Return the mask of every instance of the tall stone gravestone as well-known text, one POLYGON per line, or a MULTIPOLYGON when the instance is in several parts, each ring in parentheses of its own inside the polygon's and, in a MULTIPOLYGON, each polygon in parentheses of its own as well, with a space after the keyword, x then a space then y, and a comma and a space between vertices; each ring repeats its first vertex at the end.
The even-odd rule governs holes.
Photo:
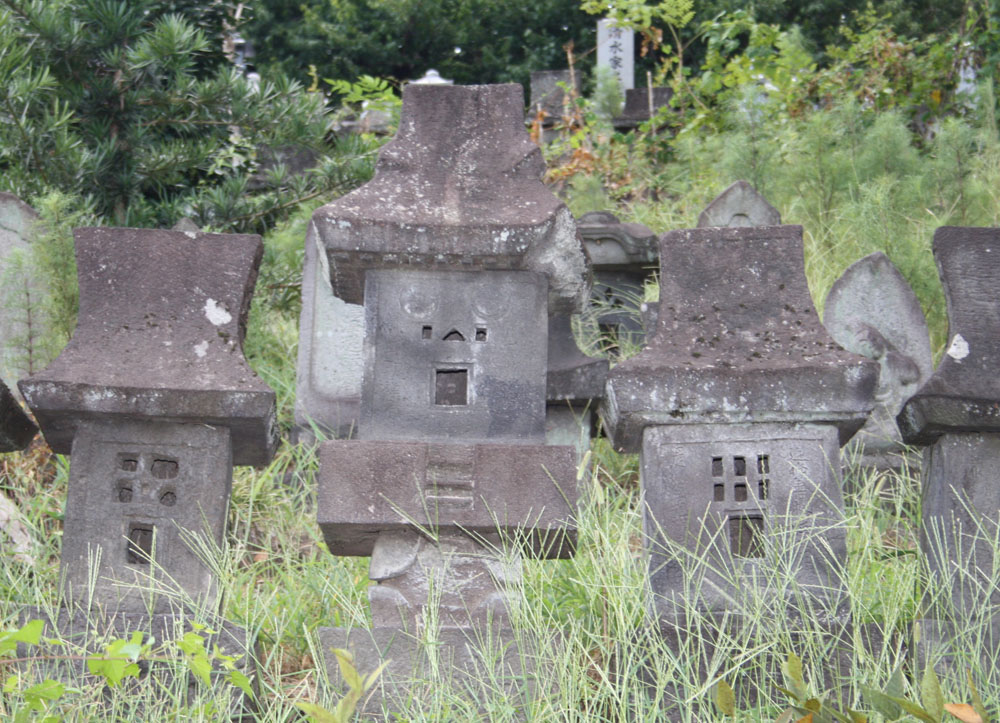
POLYGON ((634 30, 617 25, 613 19, 602 19, 597 22, 597 68, 609 68, 617 79, 622 93, 635 87, 634 78, 634 30))
MULTIPOLYGON (((175 625, 185 614, 213 616, 218 613, 218 591, 213 574, 192 547, 191 537, 199 536, 218 549, 224 542, 233 465, 265 465, 276 448, 275 395, 245 363, 241 349, 249 305, 263 248, 259 237, 155 230, 92 228, 75 230, 80 297, 77 327, 69 344, 47 368, 20 382, 20 388, 53 451, 71 456, 60 574, 65 608, 50 623, 62 634, 86 645, 92 636, 112 629, 119 637, 140 629, 162 641, 179 633, 175 625)), ((226 623, 217 642, 232 653, 245 654, 252 646, 243 631, 226 623)))
POLYGON ((567 115, 571 114, 570 99, 566 92, 565 88, 574 88, 579 96, 581 89, 581 78, 579 73, 574 73, 569 70, 546 70, 542 71, 532 71, 530 77, 530 100, 525 120, 528 126, 538 123, 540 127, 539 141, 546 144, 558 136, 560 124, 567 115))
MULTIPOLYGON (((319 633, 324 652, 333 647, 352 649, 359 671, 373 670, 385 659, 391 660, 368 711, 405 699, 412 678, 457 677, 474 665, 480 635, 511 644, 504 589, 518 580, 518 556, 498 557, 495 545, 516 545, 532 556, 559 557, 570 555, 574 534, 570 520, 576 495, 574 448, 545 445, 546 354, 549 316, 573 312, 586 293, 585 260, 570 212, 539 182, 544 163, 522 127, 523 92, 517 84, 494 86, 407 86, 397 138, 382 149, 373 181, 313 214, 314 251, 323 254, 332 292, 348 304, 364 303, 365 321, 359 440, 332 440, 321 445, 318 517, 329 550, 336 555, 370 555, 372 630, 327 628, 319 633)), ((526 651, 510 648, 494 663, 501 678, 522 674, 526 651)), ((337 664, 327 658, 331 678, 338 679, 337 664)))
POLYGON ((978 648, 991 655, 1000 640, 1000 594, 996 585, 994 552, 1000 506, 1000 487, 997 470, 1000 465, 1000 378, 997 361, 1000 332, 1000 304, 995 293, 1000 275, 1000 228, 941 227, 934 233, 933 250, 946 296, 950 343, 934 374, 904 406, 898 421, 904 442, 926 446, 923 454, 922 545, 936 580, 929 589, 943 595, 931 605, 923 632, 923 653, 969 658, 978 648))
POLYGON ((811 597, 835 610, 843 589, 835 565, 847 556, 837 461, 838 449, 860 428, 872 406, 878 370, 875 363, 841 350, 824 331, 812 304, 804 274, 801 226, 680 230, 660 237, 660 326, 640 354, 618 365, 610 372, 603 411, 608 433, 617 449, 639 453, 654 611, 664 621, 676 620, 689 605, 711 612, 740 613, 742 601, 752 594, 781 606, 811 597), (705 580, 699 600, 687 599, 681 559, 669 553, 672 542, 705 562, 705 580), (769 571, 792 564, 797 590, 771 586, 769 571))
POLYGON ((862 430, 853 438, 849 446, 861 454, 862 464, 880 469, 898 469, 903 465, 905 450, 896 421, 904 403, 926 382, 933 370, 928 327, 918 299, 902 275, 885 254, 878 252, 867 256, 854 263, 831 287, 824 305, 824 325, 835 341, 847 350, 877 361, 880 369, 875 408, 862 430))

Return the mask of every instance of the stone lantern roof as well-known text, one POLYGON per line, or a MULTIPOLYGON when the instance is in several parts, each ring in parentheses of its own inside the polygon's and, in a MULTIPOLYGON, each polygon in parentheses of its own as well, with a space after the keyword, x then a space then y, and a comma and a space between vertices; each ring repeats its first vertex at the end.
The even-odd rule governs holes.
POLYGON ((638 452, 645 426, 711 423, 773 422, 835 424, 842 445, 862 426, 873 405, 879 365, 840 348, 822 326, 812 302, 804 272, 801 226, 773 226, 769 227, 687 229, 664 234, 660 240, 660 306, 656 330, 644 351, 614 368, 609 375, 603 412, 609 433, 618 449, 638 452))

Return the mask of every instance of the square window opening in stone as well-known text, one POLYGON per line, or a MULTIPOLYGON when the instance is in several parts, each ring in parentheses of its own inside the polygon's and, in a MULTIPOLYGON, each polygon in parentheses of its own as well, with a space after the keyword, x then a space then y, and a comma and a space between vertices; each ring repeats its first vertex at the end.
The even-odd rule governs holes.
POLYGON ((171 507, 175 505, 177 501, 176 491, 170 487, 160 492, 159 500, 160 504, 169 507, 171 507))
POLYGON ((769 493, 769 483, 767 479, 764 479, 759 482, 758 486, 759 500, 767 500, 769 493))
POLYGON ((151 475, 157 479, 171 479, 177 477, 179 469, 178 461, 170 459, 154 459, 150 469, 151 475))
POLYGON ((138 470, 138 455, 129 454, 127 455, 119 455, 119 467, 121 471, 128 472, 134 472, 138 470))
POLYGON ((759 474, 764 475, 768 474, 770 470, 769 467, 769 455, 758 455, 757 460, 757 470, 759 474))
POLYGON ((132 523, 129 528, 126 552, 126 560, 127 564, 149 565, 152 555, 155 526, 150 523, 132 523))
POLYGON ((735 501, 746 501, 748 498, 748 485, 741 483, 739 483, 734 486, 734 497, 735 501))
POLYGON ((122 503, 128 503, 132 501, 133 497, 133 481, 118 481, 114 494, 114 499, 122 503))
POLYGON ((724 484, 715 484, 714 487, 714 501, 718 502, 720 501, 724 501, 725 497, 725 488, 724 484))
POLYGON ((752 558, 760 558, 764 557, 763 532, 763 518, 758 516, 733 516, 728 519, 730 544, 730 551, 735 557, 752 558))
POLYGON ((475 340, 478 342, 485 342, 487 339, 487 329, 484 327, 477 327, 475 334, 475 340))
POLYGON ((746 458, 744 457, 738 456, 733 458, 734 475, 738 477, 745 477, 747 472, 746 467, 746 458))
POLYGON ((434 404, 440 406, 466 406, 468 402, 468 379, 469 375, 467 369, 436 369, 435 374, 434 404))
POLYGON ((723 457, 712 457, 712 477, 722 477, 724 473, 723 468, 723 457))
POLYGON ((432 339, 433 329, 431 325, 425 325, 422 327, 422 331, 421 335, 422 339, 427 340, 432 339))

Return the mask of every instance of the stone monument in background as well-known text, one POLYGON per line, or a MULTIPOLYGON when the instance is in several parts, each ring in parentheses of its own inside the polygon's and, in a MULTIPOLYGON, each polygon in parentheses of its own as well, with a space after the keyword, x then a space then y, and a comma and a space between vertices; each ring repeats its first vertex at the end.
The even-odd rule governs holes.
POLYGON ((514 699, 531 667, 530 650, 512 643, 506 590, 518 584, 520 554, 558 558, 572 554, 576 473, 575 449, 544 444, 549 317, 576 311, 588 293, 586 261, 571 213, 541 184, 542 156, 523 128, 523 90, 518 86, 409 86, 404 90, 403 115, 396 138, 382 149, 373 181, 315 212, 307 242, 325 270, 323 281, 344 306, 363 309, 365 319, 358 439, 329 441, 321 444, 318 517, 329 550, 336 555, 370 555, 372 629, 325 628, 319 632, 331 679, 340 677, 330 647, 351 649, 359 671, 370 671, 390 659, 368 713, 384 702, 391 709, 406 697, 412 680, 456 679, 480 660, 483 637, 498 641, 505 652, 489 661, 514 699))

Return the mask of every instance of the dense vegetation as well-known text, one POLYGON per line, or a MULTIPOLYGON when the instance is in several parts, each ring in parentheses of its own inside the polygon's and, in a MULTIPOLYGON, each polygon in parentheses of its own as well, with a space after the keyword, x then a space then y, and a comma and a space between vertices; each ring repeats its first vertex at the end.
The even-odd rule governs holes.
MULTIPOLYGON (((0 1, 0 81, 8 100, 0 105, 0 185, 36 204, 46 222, 31 263, 49 279, 53 338, 39 340, 38 359, 51 357, 73 328, 75 298, 70 227, 82 223, 169 225, 184 214, 213 229, 264 231, 266 250, 245 346, 253 368, 277 391, 281 426, 291 429, 303 237, 311 210, 367 176, 378 138, 367 135, 336 141, 324 77, 355 106, 366 98, 386 100, 387 86, 355 74, 413 78, 431 66, 461 81, 507 80, 566 61, 561 45, 573 39, 576 57, 585 56, 594 19, 574 3, 551 2, 527 12, 513 4, 334 0, 246 4, 243 31, 257 43, 263 79, 259 90, 231 70, 220 43, 240 4, 86 0, 0 1), (297 177, 265 163, 262 148, 307 146, 320 160, 315 170, 297 177)), ((577 213, 605 208, 661 231, 693 225, 702 206, 736 178, 748 179, 792 222, 805 226, 808 276, 817 306, 845 266, 871 251, 884 250, 914 286, 929 317, 935 350, 943 347, 947 322, 929 242, 935 227, 946 224, 1000 225, 1000 140, 995 89, 1000 17, 990 2, 759 2, 751 15, 741 3, 673 1, 645 15, 637 1, 616 4, 646 39, 648 68, 675 89, 675 103, 633 134, 615 133, 608 121, 617 97, 601 84, 567 108, 560 137, 545 149, 550 184, 577 213)), ((694 617, 683 655, 675 655, 648 626, 637 463, 597 440, 581 479, 580 550, 572 561, 526 562, 524 591, 513 598, 517 630, 542 638, 542 681, 532 702, 531 720, 660 720, 662 703, 643 686, 652 674, 653 691, 679 686, 685 720, 716 719, 715 692, 755 681, 765 693, 738 715, 744 720, 774 720, 789 701, 778 686, 821 697, 828 658, 820 612, 802 618, 764 598, 748 602, 747 628, 710 657, 711 622, 694 617), (780 673, 790 651, 804 659, 806 689, 780 673)), ((236 471, 226 549, 206 551, 226 595, 223 617, 248 627, 261 640, 260 720, 293 720, 300 702, 336 703, 319 667, 314 632, 320 625, 367 625, 367 561, 332 557, 315 528, 315 450, 286 443, 267 469, 236 471)), ((927 703, 929 684, 904 650, 915 617, 950 581, 928 585, 917 538, 920 522, 918 473, 876 474, 847 459, 845 481, 850 557, 843 571, 854 622, 878 624, 887 642, 872 654, 856 651, 842 707, 873 709, 864 685, 927 703)), ((27 540, 24 551, 0 556, 0 617, 10 630, 26 605, 54 605, 68 461, 38 443, 27 452, 0 458, 0 482, 27 540)), ((109 695, 112 717, 217 720, 234 686, 219 680, 197 687, 194 700, 127 686, 109 695)), ((987 601, 958 620, 968 631, 968 659, 941 678, 943 700, 976 703, 995 712, 1000 705, 1000 667, 982 665, 984 621, 998 612, 987 601)), ((0 715, 43 720, 45 715, 86 719, 102 696, 100 680, 80 691, 39 688, 3 670, 0 715)), ((514 719, 509 699, 484 675, 473 698, 440 685, 412 704, 407 720, 470 720, 487 708, 490 720, 514 719)), ((166 646, 138 652, 184 672, 201 664, 198 651, 166 646)), ((876 707, 872 720, 893 720, 893 709, 876 707)), ((195 611, 198 621, 217 624, 210 612, 195 611)), ((0 633, 0 657, 12 654, 0 633)))

